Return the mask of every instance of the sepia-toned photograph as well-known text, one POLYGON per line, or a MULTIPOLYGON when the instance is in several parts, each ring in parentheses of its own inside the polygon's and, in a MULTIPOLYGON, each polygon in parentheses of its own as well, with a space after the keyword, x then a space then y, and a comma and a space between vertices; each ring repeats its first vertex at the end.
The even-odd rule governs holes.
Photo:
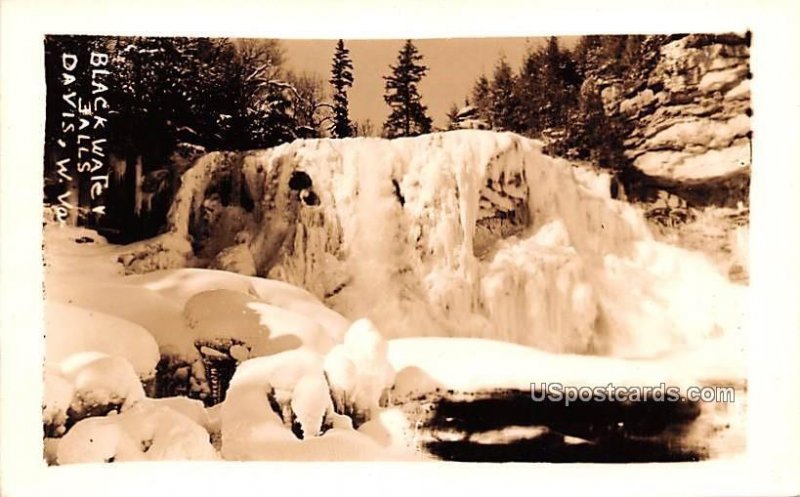
POLYGON ((699 462, 740 457, 748 448, 747 322, 752 131, 750 32, 651 34, 630 33, 563 36, 415 39, 282 39, 48 34, 43 40, 46 95, 43 153, 44 378, 42 459, 50 466, 138 461, 411 461, 551 463, 699 462))
POLYGON ((796 146, 800 130, 800 68, 792 48, 800 45, 800 7, 789 0, 538 1, 534 0, 337 0, 140 0, 0 0, 0 496, 5 497, 159 497, 607 495, 630 497, 797 495, 800 490, 800 312, 800 175, 796 146))

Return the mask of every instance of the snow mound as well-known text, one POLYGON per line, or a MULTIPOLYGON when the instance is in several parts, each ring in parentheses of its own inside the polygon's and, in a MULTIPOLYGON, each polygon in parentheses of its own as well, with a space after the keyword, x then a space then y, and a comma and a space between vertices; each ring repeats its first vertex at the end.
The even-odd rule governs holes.
MULTIPOLYGON (((118 260, 131 246, 110 246, 98 236, 96 242, 75 243, 76 239, 87 240, 86 230, 48 226, 45 230, 45 256, 47 360, 56 368, 64 358, 85 350, 102 352, 115 357, 123 357, 134 366, 149 395, 165 396, 186 395, 202 400, 216 399, 227 383, 228 373, 215 370, 207 377, 208 360, 224 359, 224 367, 232 367, 251 358, 301 348, 324 354, 340 341, 351 322, 327 307, 308 291, 284 282, 240 275, 225 271, 187 268, 156 271, 141 275, 124 275, 118 260)), ((45 424, 55 431, 65 423, 56 397, 46 403, 45 424)), ((107 409, 93 410, 91 415, 103 414, 115 406, 109 405, 107 409)), ((54 386, 53 396, 57 397, 62 390, 54 386)))
MULTIPOLYGON (((388 361, 387 343, 369 320, 358 320, 346 332, 344 343, 333 348, 325 357, 307 349, 298 349, 248 360, 239 365, 231 381, 226 400, 221 407, 222 453, 226 459, 248 460, 271 459, 282 453, 275 448, 284 444, 289 451, 299 440, 327 448, 327 443, 311 442, 319 437, 329 441, 333 433, 351 432, 354 426, 362 425, 374 416, 381 416, 380 405, 394 381, 394 371, 388 361)), ((340 434, 335 436, 359 437, 340 434)), ((396 422, 392 429, 397 432, 396 422)))
POLYGON ((47 301, 45 305, 46 349, 45 353, 47 362, 51 364, 57 364, 76 353, 94 351, 124 358, 131 364, 141 380, 147 380, 155 377, 155 368, 160 358, 158 346, 151 334, 144 328, 132 322, 97 311, 91 311, 75 305, 47 301))
MULTIPOLYGON (((258 335, 285 334, 287 326, 291 331, 306 330, 309 340, 324 342, 319 333, 329 336, 334 341, 339 341, 351 323, 339 314, 325 306, 319 299, 304 289, 281 281, 245 276, 224 271, 201 269, 177 269, 157 272, 125 278, 125 284, 140 290, 152 292, 158 298, 173 307, 177 306, 185 312, 190 299, 199 298, 193 305, 201 315, 215 322, 225 320, 214 316, 214 312, 203 312, 203 301, 226 316, 239 313, 239 320, 250 320, 247 326, 260 328, 249 332, 258 335), (263 324, 255 324, 255 313, 263 319, 263 324), (289 324, 292 319, 301 322, 298 326, 289 324), (212 302, 218 298, 220 302, 212 302)), ((165 334, 157 336, 159 343, 167 343, 174 338, 165 334)), ((232 329, 226 323, 220 323, 223 329, 232 329)), ((179 327, 188 327, 187 322, 179 327)), ((187 330, 187 334, 193 335, 192 331, 187 330)), ((185 342, 180 348, 187 348, 185 342)), ((210 326, 199 325, 205 329, 210 326)))
POLYGON ((197 424, 210 431, 213 427, 211 419, 204 405, 201 401, 184 397, 163 397, 165 398, 152 399, 148 398, 143 401, 145 404, 155 406, 156 408, 165 407, 170 409, 185 416, 197 424))
MULTIPOLYGON (((351 321, 327 307, 308 291, 285 282, 245 276, 225 271, 187 268, 156 271, 141 275, 122 276, 121 268, 115 261, 119 253, 125 252, 129 246, 113 247, 101 242, 79 245, 73 240, 87 230, 69 228, 49 227, 45 230, 46 258, 46 314, 47 356, 49 361, 56 361, 74 351, 95 350, 125 357, 134 364, 144 380, 152 373, 161 353, 191 361, 197 359, 197 326, 209 333, 208 326, 196 322, 191 328, 185 318, 185 307, 189 300, 202 293, 225 290, 252 297, 252 301, 241 302, 242 307, 251 302, 262 306, 258 309, 245 309, 263 317, 265 330, 273 324, 269 337, 285 341, 308 341, 308 346, 322 352, 341 340, 351 321)), ((211 314, 210 321, 220 321, 211 314)))
MULTIPOLYGON (((741 308, 741 294, 685 252, 665 249, 651 235, 641 212, 634 206, 609 198, 610 178, 543 155, 540 142, 509 133, 463 130, 404 139, 300 140, 264 151, 206 155, 187 172, 168 219, 171 236, 191 238, 202 258, 228 258, 230 246, 238 253, 237 260, 253 260, 256 274, 300 286, 349 319, 368 318, 389 337, 426 336, 460 336, 498 338, 557 352, 592 353, 646 357, 694 344, 723 330, 730 330, 729 310, 741 308), (204 220, 206 201, 219 202, 205 193, 224 191, 226 183, 243 187, 254 206, 244 212, 234 199, 219 209, 244 216, 239 231, 229 236, 204 220), (666 279, 656 267, 676 268, 665 288, 659 287, 666 279), (692 318, 674 318, 676 307, 692 318), (711 279, 702 283, 695 270, 711 279)), ((298 298, 289 310, 300 312, 317 304, 298 298)), ((746 123, 734 119, 725 128, 736 134, 746 123)), ((690 131, 682 128, 673 131, 682 136, 690 131)), ((688 161, 681 168, 695 169, 688 161)))
POLYGON ((141 403, 118 415, 87 418, 74 425, 60 442, 57 449, 57 460, 59 464, 82 463, 96 463, 120 461, 189 460, 214 460, 219 458, 209 440, 209 436, 204 428, 188 417, 168 407, 151 403, 141 403))
MULTIPOLYGON (((313 386, 311 378, 322 375, 321 356, 305 349, 297 349, 270 356, 251 359, 240 364, 231 380, 226 399, 221 408, 222 444, 222 454, 225 459, 242 460, 259 460, 273 443, 297 440, 295 436, 285 423, 291 423, 292 401, 295 388, 300 385, 296 407, 302 402, 303 390, 313 386)), ((310 406, 305 415, 305 430, 314 431, 310 427, 316 416, 310 406)))
POLYGON ((146 397, 141 381, 129 362, 121 357, 110 356, 96 352, 85 352, 72 355, 60 363, 60 372, 64 379, 72 384, 74 393, 70 408, 79 413, 87 413, 98 407, 111 405, 119 406, 123 411, 146 397))
MULTIPOLYGON (((240 365, 233 377, 226 401, 221 405, 222 455, 225 460, 270 460, 293 461, 414 459, 414 453, 407 445, 382 443, 378 434, 372 432, 364 433, 354 430, 349 417, 334 412, 328 388, 320 366, 322 358, 307 351, 299 350, 286 352, 274 356, 252 359, 240 365), (299 431, 292 431, 295 423, 299 426, 299 431)), ((396 420, 392 426, 393 434, 401 433, 396 420)))

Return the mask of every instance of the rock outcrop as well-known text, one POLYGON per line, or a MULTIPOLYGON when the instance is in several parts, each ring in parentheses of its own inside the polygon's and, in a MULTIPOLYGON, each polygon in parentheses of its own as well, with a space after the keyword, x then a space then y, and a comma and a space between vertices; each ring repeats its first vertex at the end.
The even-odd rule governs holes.
POLYGON ((634 85, 608 81, 601 93, 607 113, 623 117, 631 126, 632 130, 625 141, 625 153, 631 160, 634 167, 643 174, 638 186, 640 196, 649 197, 663 190, 682 197, 691 205, 736 206, 738 202, 747 203, 751 162, 749 36, 729 35, 689 35, 667 39, 647 62, 645 72, 634 85))

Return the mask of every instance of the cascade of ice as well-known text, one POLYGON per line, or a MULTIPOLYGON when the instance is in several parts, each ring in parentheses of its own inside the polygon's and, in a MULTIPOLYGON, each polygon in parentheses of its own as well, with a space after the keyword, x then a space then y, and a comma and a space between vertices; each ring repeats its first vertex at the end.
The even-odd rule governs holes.
POLYGON ((217 261, 216 267, 253 267, 257 274, 302 286, 351 319, 368 316, 388 337, 425 335, 492 337, 561 352, 650 355, 738 326, 738 316, 731 315, 741 295, 699 255, 654 242, 637 208, 609 198, 605 176, 578 170, 568 162, 543 155, 539 142, 508 133, 469 130, 394 140, 367 138, 336 140, 301 140, 268 150, 238 154, 212 153, 202 158, 186 173, 168 218, 172 234, 193 240, 196 255, 217 261), (230 175, 242 175, 243 182, 230 180, 230 175), (251 200, 246 209, 240 195, 251 200), (244 191, 230 193, 241 183, 244 191))

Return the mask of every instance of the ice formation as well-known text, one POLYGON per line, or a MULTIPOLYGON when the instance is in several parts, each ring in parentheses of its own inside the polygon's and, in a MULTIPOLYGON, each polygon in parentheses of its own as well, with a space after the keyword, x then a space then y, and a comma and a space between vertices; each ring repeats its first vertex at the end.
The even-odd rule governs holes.
MULTIPOLYGON (((699 255, 654 242, 640 213, 634 206, 609 198, 607 175, 588 172, 542 154, 541 143, 508 133, 465 130, 407 139, 301 140, 265 151, 208 154, 187 172, 168 217, 169 233, 156 242, 159 247, 182 246, 176 239, 192 242, 193 251, 185 255, 187 264, 207 264, 280 280, 305 288, 348 319, 367 317, 388 337, 427 336, 485 337, 510 341, 552 351, 647 356, 684 346, 740 324, 730 310, 739 308, 740 292, 699 255)), ((153 267, 146 254, 133 257, 142 267, 153 267)), ((159 249, 156 259, 172 261, 159 249)))

